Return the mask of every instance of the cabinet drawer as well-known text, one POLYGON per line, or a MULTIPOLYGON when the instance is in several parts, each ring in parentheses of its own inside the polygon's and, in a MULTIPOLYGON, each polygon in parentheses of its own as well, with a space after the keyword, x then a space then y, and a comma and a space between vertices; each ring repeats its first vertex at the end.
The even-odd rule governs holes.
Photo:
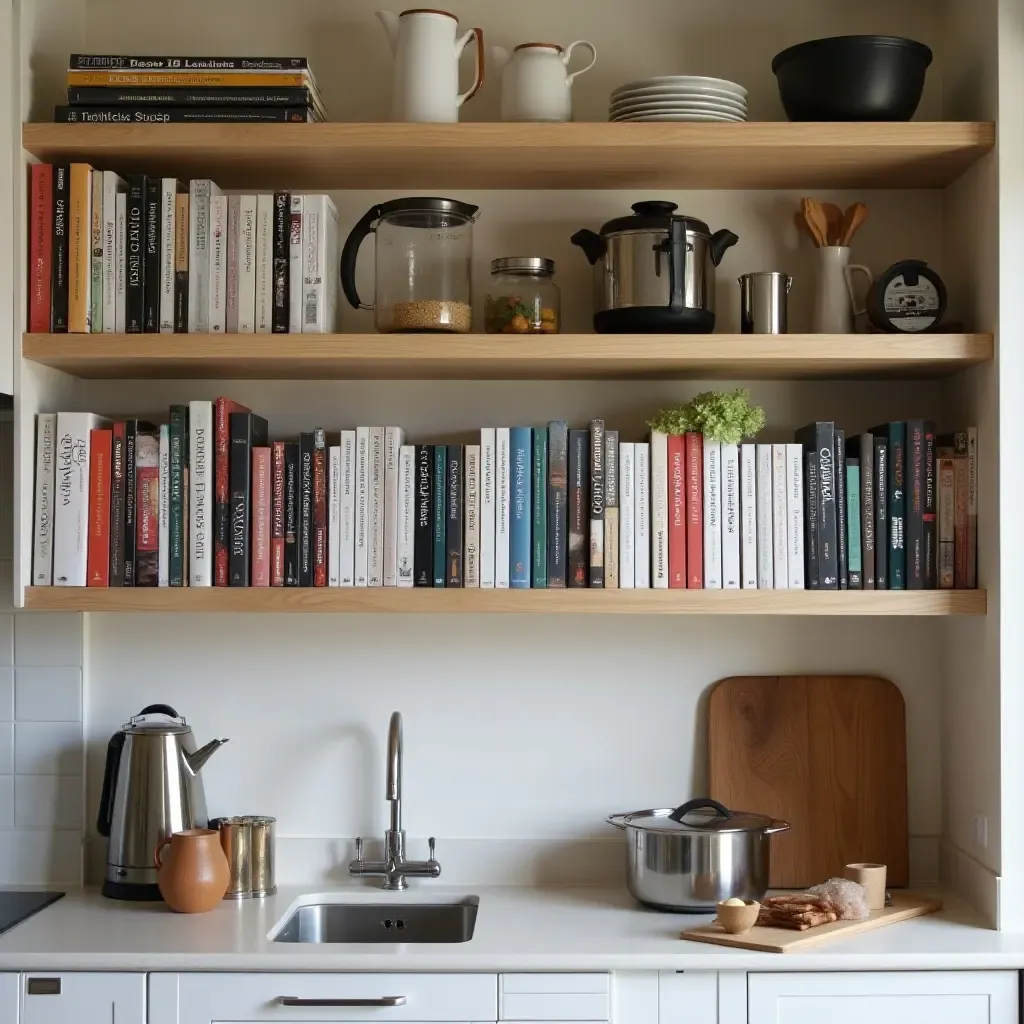
POLYGON ((544 1022, 559 1021, 610 1021, 610 976, 606 974, 507 974, 500 977, 499 1020, 544 1022))

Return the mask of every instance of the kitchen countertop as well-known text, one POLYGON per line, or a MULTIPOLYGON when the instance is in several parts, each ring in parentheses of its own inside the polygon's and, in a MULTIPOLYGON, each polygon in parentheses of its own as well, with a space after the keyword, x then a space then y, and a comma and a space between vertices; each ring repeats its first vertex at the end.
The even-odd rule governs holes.
POLYGON ((638 908, 624 890, 450 887, 422 883, 407 893, 390 893, 355 885, 314 891, 291 886, 266 899, 227 902, 205 915, 177 915, 161 904, 133 904, 107 900, 94 890, 70 891, 65 898, 0 937, 0 970, 275 971, 494 971, 725 970, 1024 969, 1024 935, 987 930, 978 916, 962 903, 947 899, 945 911, 804 952, 785 955, 751 952, 680 940, 681 929, 711 918, 664 914, 638 908), (295 904, 316 902, 451 901, 471 893, 480 897, 475 937, 465 944, 275 944, 267 935, 295 904))

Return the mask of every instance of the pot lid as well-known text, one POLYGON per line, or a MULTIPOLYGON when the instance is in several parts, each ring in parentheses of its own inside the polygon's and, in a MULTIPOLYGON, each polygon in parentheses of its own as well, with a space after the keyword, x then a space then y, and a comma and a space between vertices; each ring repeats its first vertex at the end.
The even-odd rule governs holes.
POLYGON ((666 201, 643 201, 632 204, 633 215, 615 218, 602 226, 600 234, 605 235, 622 231, 653 230, 668 231, 672 221, 683 221, 686 230, 710 236, 710 230, 707 224, 699 219, 674 213, 678 208, 677 204, 666 201))
POLYGON ((386 218, 392 223, 400 226, 431 229, 458 226, 474 220, 479 210, 478 206, 451 199, 439 197, 405 197, 382 203, 376 209, 378 219, 386 218))
POLYGON ((714 801, 700 798, 685 803, 677 808, 650 809, 628 813, 622 816, 622 824, 648 831, 672 834, 695 834, 761 831, 771 826, 773 819, 769 816, 743 811, 731 811, 714 801))

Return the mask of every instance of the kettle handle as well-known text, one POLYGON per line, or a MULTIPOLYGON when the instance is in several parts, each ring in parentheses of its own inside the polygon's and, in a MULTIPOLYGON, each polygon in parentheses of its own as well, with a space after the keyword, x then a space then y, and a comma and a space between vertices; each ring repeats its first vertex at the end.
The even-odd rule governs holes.
POLYGON ((151 704, 143 708, 139 713, 139 717, 148 714, 162 714, 174 718, 180 717, 174 708, 165 704, 151 704))
POLYGON ((119 730, 111 738, 108 744, 100 802, 97 821, 97 831, 100 836, 109 837, 111 833, 114 797, 119 763, 125 740, 125 734, 119 730))
POLYGON ((381 210, 379 206, 373 206, 353 228, 345 241, 340 262, 340 276, 343 292, 350 305, 356 309, 374 309, 373 304, 365 304, 361 302, 356 285, 355 276, 358 253, 361 244, 367 235, 375 232, 374 222, 380 218, 381 210))

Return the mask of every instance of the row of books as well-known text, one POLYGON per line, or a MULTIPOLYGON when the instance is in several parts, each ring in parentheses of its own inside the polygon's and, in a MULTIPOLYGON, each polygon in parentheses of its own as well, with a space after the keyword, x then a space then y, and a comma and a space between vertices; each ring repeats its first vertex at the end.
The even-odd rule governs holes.
POLYGON ((326 120, 326 113, 307 58, 269 57, 210 57, 71 54, 67 79, 67 104, 55 107, 55 122, 72 123, 273 122, 309 122, 326 120))
POLYGON ((134 420, 109 424, 88 413, 63 413, 38 416, 33 583, 71 586, 388 586, 516 588, 893 589, 976 586, 968 519, 972 432, 938 441, 933 462, 927 463, 927 425, 920 420, 886 426, 847 441, 832 424, 814 423, 789 444, 720 444, 693 433, 675 437, 654 431, 647 442, 624 442, 599 419, 578 430, 559 420, 544 427, 483 428, 475 444, 411 445, 400 427, 343 429, 334 445, 320 428, 291 441, 270 441, 267 421, 234 401, 223 398, 171 407, 169 425, 134 420), (911 444, 909 504, 900 499, 901 427, 911 444), (915 498, 917 424, 921 424, 920 501, 915 498), (938 513, 929 517, 929 492, 934 495, 938 513), (921 511, 920 542, 912 519, 921 511))
POLYGON ((183 183, 174 178, 133 174, 125 178, 80 162, 64 165, 35 164, 31 167, 29 241, 29 330, 38 333, 330 333, 336 328, 337 304, 338 215, 329 195, 270 194, 226 196, 210 178, 183 183))

